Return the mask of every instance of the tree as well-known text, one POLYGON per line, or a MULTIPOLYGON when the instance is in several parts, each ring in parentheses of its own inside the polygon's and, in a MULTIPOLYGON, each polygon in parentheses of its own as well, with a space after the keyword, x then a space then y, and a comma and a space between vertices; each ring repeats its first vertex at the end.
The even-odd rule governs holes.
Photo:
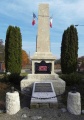
POLYGON ((60 64, 60 59, 58 59, 54 61, 55 66, 56 64, 60 64))
POLYGON ((16 27, 10 26, 9 26, 7 30, 5 44, 5 62, 6 72, 11 72, 11 74, 18 74, 19 75, 21 71, 22 56, 22 38, 20 30, 20 28, 15 26, 16 27))
POLYGON ((76 71, 77 67, 78 52, 78 37, 77 30, 72 24, 71 26, 66 29, 68 30, 65 30, 62 37, 61 50, 61 65, 62 73, 66 74, 67 73, 71 73, 76 71))
POLYGON ((4 57, 5 55, 4 48, 3 41, 4 40, 0 39, 0 62, 4 61, 4 57))
POLYGON ((28 55, 25 50, 22 50, 22 67, 24 67, 30 63, 30 60, 28 55))

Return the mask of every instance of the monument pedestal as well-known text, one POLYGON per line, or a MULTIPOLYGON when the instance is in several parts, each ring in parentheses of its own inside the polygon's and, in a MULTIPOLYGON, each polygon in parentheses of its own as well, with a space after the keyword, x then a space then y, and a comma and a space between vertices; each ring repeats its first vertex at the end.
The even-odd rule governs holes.
POLYGON ((64 81, 61 79, 60 79, 58 75, 54 73, 55 74, 28 74, 28 76, 21 81, 21 90, 24 94, 25 90, 26 92, 30 90, 29 89, 33 87, 33 83, 36 82, 44 82, 42 81, 46 82, 44 81, 48 82, 52 82, 55 92, 57 95, 64 93, 65 89, 65 81, 64 81))
POLYGON ((32 74, 35 74, 35 63, 40 63, 41 61, 45 61, 45 63, 50 63, 51 65, 51 74, 55 73, 54 72, 54 62, 55 58, 52 54, 51 52, 35 52, 34 56, 30 59, 32 59, 32 74))

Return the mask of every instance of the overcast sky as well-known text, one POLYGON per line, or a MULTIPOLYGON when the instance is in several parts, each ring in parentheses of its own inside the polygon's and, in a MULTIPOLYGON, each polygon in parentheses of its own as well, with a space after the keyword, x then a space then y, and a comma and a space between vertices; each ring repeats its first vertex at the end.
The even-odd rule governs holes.
MULTIPOLYGON (((78 24, 80 25, 84 25, 84 0, 0 0, 0 39, 3 39, 5 43, 6 32, 9 25, 16 26, 20 27, 22 36, 22 48, 29 54, 30 51, 30 55, 31 57, 34 53, 36 49, 36 37, 38 26, 38 21, 36 21, 36 25, 34 26, 32 26, 32 13, 34 12, 38 18, 38 5, 41 3, 48 3, 49 5, 50 16, 53 16, 53 26, 54 27, 50 28, 50 37, 51 47, 51 51, 56 58, 59 59, 60 57, 60 50, 62 38, 62 35, 64 31, 68 27, 73 24, 74 25, 78 24)), ((79 57, 84 55, 84 41, 83 43, 84 37, 84 26, 79 26, 77 27, 79 42, 79 46, 78 55, 79 57)))

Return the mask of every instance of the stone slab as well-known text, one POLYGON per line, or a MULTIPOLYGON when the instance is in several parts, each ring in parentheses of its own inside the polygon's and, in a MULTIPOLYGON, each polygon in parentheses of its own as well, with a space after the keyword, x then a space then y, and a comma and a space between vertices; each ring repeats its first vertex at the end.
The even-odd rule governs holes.
POLYGON ((49 103, 32 103, 30 106, 31 110, 33 108, 49 108, 50 107, 49 103))
POLYGON ((35 82, 33 86, 32 96, 31 101, 31 105, 36 103, 37 105, 37 103, 41 104, 45 104, 48 103, 46 104, 50 103, 54 103, 52 104, 57 103, 57 99, 53 86, 52 82, 35 82), (52 91, 50 92, 46 89, 45 93, 42 89, 42 92, 40 88, 40 92, 35 92, 36 86, 37 83, 44 84, 45 84, 44 87, 47 83, 51 85, 52 91))

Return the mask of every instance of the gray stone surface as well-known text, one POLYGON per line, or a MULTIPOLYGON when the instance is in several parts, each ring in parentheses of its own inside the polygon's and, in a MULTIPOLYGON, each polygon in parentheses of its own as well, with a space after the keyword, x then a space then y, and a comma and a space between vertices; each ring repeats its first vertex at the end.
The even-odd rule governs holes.
POLYGON ((33 54, 35 55, 30 58, 33 60, 43 60, 41 59, 47 60, 45 61, 51 60, 51 61, 56 59, 52 54, 51 52, 36 52, 33 54))
POLYGON ((14 93, 7 92, 6 95, 6 113, 12 115, 17 113, 20 109, 20 104, 19 93, 15 91, 14 93))
POLYGON ((58 77, 56 78, 52 75, 49 74, 48 77, 46 74, 44 75, 41 74, 41 77, 40 74, 36 75, 32 75, 31 73, 31 76, 33 76, 33 78, 31 79, 26 78, 21 81, 21 90, 23 93, 26 89, 27 92, 28 88, 32 87, 34 82, 44 82, 42 81, 46 82, 44 81, 48 82, 52 82, 52 83, 54 87, 55 93, 58 95, 64 93, 66 84, 65 85, 65 81, 64 81, 58 77), (39 77, 36 77, 37 75, 39 77), (37 78, 37 79, 36 80, 36 78, 37 78), (34 77, 34 76, 35 76, 35 77, 34 77))
POLYGON ((37 52, 50 52, 50 31, 49 26, 50 28, 49 23, 49 16, 50 18, 49 13, 49 5, 47 4, 41 4, 39 5, 38 18, 38 28, 37 43, 37 52))
POLYGON ((26 109, 24 108, 22 109, 17 113, 15 115, 11 115, 11 116, 7 114, 0 114, 0 120, 32 120, 32 118, 39 118, 36 116, 42 117, 42 120, 84 120, 84 115, 75 115, 71 114, 68 112, 63 113, 60 109, 54 108, 41 108, 37 109, 39 108, 26 109), (23 114, 26 114, 27 118, 23 118, 23 114))
POLYGON ((27 78, 30 80, 30 79, 43 80, 53 80, 58 79, 58 75, 54 73, 52 74, 28 74, 27 78))
POLYGON ((31 116, 32 120, 42 120, 42 116, 32 116, 32 118, 31 116))
POLYGON ((44 107, 49 107, 49 105, 50 103, 55 104, 57 104, 58 103, 56 95, 54 89, 52 82, 35 82, 33 86, 33 89, 31 99, 31 106, 37 104, 35 105, 39 104, 39 107, 46 106, 44 107), (42 88, 40 87, 41 89, 38 90, 40 91, 35 91, 35 90, 37 86, 38 83, 40 86, 41 86, 45 86, 48 87, 46 86, 50 87, 47 85, 51 84, 50 85, 52 91, 48 91, 50 90, 44 88, 44 87, 43 88, 44 89, 46 90, 41 90, 43 89, 42 88))
POLYGON ((80 93, 76 92, 76 93, 69 92, 68 95, 67 104, 67 108, 69 112, 75 115, 80 115, 81 113, 81 98, 80 93))
POLYGON ((66 108, 61 108, 61 110, 63 113, 67 112, 66 108))

